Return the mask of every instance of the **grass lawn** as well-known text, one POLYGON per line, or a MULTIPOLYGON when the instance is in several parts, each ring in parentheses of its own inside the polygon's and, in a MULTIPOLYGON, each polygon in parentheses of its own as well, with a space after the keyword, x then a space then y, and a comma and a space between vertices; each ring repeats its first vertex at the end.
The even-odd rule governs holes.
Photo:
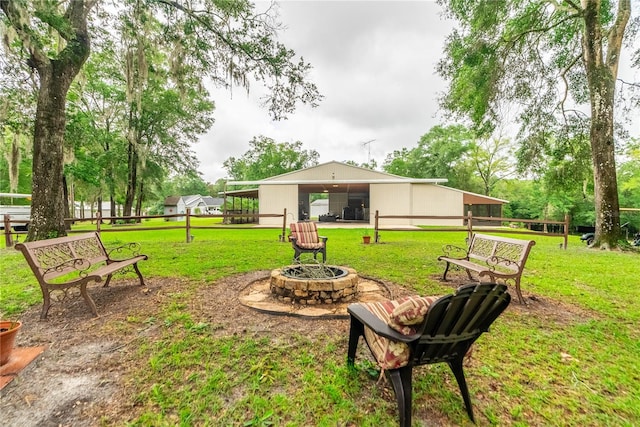
MULTIPOLYGON (((188 303, 197 298, 198 289, 238 273, 273 269, 290 263, 293 253, 290 244, 278 242, 279 229, 223 230, 194 229, 195 242, 185 243, 184 230, 134 231, 101 235, 108 247, 136 240, 150 258, 140 267, 146 278, 177 278, 190 283, 178 294, 168 296, 153 318, 129 318, 112 327, 131 333, 151 323, 161 325, 162 333, 139 340, 135 354, 142 363, 122 380, 131 401, 131 425, 344 426, 397 426, 396 401, 389 387, 376 383, 371 363, 359 356, 356 374, 346 369, 347 319, 342 327, 321 337, 295 333, 285 338, 275 335, 227 334, 195 318, 188 303)), ((589 250, 576 236, 570 237, 568 250, 560 249, 561 238, 533 236, 535 242, 522 280, 523 295, 535 297, 530 307, 520 307, 514 293, 512 305, 476 343, 472 363, 465 371, 479 425, 640 425, 640 253, 589 250)), ((362 245, 362 229, 320 229, 328 238, 328 263, 350 266, 362 274, 395 283, 422 295, 451 293, 451 287, 436 280, 444 267, 436 260, 444 244, 464 245, 464 232, 381 232, 381 244, 362 245)), ((470 425, 455 380, 445 365, 435 365, 414 370, 414 425, 433 424, 470 425)), ((41 304, 42 295, 20 252, 0 248, 0 317, 15 319, 32 306, 41 304)), ((109 426, 115 422, 107 417, 101 421, 109 426)))

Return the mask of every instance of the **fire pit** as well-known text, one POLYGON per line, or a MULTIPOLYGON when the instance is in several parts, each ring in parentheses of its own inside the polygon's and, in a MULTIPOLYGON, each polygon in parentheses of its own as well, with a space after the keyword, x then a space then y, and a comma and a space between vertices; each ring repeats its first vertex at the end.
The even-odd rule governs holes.
POLYGON ((305 305, 326 304, 349 301, 355 298, 358 290, 359 278, 355 270, 347 267, 342 267, 320 264, 299 264, 277 269, 272 271, 270 281, 271 292, 282 302, 286 303, 295 302, 305 305))

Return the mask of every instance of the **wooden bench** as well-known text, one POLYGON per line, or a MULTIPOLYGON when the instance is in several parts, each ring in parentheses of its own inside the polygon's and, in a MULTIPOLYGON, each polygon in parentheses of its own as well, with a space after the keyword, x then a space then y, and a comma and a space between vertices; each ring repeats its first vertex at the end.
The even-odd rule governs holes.
POLYGON ((437 260, 447 262, 442 278, 445 282, 451 264, 465 269, 470 280, 473 280, 471 272, 477 273, 479 281, 495 282, 501 279, 506 283, 513 282, 520 302, 524 303, 520 286, 521 278, 527 258, 535 241, 508 238, 475 233, 472 238, 467 250, 451 245, 444 246, 445 255, 439 256, 437 260))
POLYGON ((113 274, 117 272, 123 272, 132 267, 138 276, 140 285, 144 285, 144 281, 136 263, 149 257, 139 254, 139 244, 131 243, 113 249, 107 252, 97 232, 83 234, 17 244, 16 249, 21 250, 39 283, 43 294, 44 301, 40 319, 46 319, 51 302, 51 294, 55 291, 63 291, 63 299, 67 297, 69 288, 77 287, 93 314, 98 317, 96 305, 87 292, 87 284, 91 282, 100 282, 106 278, 104 287, 108 286, 113 274), (128 255, 122 259, 113 258, 113 254, 121 254, 126 251, 128 255))

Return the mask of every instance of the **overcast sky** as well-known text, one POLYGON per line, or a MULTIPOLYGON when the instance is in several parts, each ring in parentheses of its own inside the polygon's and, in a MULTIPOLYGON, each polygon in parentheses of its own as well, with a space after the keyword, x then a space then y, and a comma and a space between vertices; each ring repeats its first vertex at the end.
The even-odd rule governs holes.
POLYGON ((445 85, 434 69, 441 56, 445 38, 451 32, 452 22, 442 19, 440 7, 433 1, 300 1, 279 2, 280 21, 287 27, 279 39, 313 66, 309 78, 315 82, 324 98, 318 107, 299 106, 287 121, 271 122, 268 111, 258 103, 261 92, 255 83, 248 97, 243 89, 235 88, 233 93, 215 88, 212 92, 216 103, 215 124, 194 148, 201 162, 200 169, 206 181, 212 182, 227 175, 221 164, 228 158, 242 156, 249 148, 249 141, 255 136, 264 135, 280 142, 302 141, 304 149, 319 151, 321 162, 352 160, 360 164, 374 158, 380 167, 387 155, 397 149, 414 147, 421 136, 433 126, 443 122, 438 115, 437 98, 445 85), (362 143, 373 140, 368 146, 362 143))

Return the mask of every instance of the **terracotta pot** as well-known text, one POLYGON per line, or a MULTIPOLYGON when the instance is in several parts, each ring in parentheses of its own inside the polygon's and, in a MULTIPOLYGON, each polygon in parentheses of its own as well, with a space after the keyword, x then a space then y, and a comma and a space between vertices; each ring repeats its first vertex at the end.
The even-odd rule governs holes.
POLYGON ((365 244, 369 244, 370 242, 371 236, 362 236, 363 238, 363 243, 365 244))
POLYGON ((5 331, 0 332, 0 365, 6 364, 9 360, 11 353, 13 349, 16 336, 18 332, 21 327, 21 322, 0 321, 0 330, 8 329, 5 331))

